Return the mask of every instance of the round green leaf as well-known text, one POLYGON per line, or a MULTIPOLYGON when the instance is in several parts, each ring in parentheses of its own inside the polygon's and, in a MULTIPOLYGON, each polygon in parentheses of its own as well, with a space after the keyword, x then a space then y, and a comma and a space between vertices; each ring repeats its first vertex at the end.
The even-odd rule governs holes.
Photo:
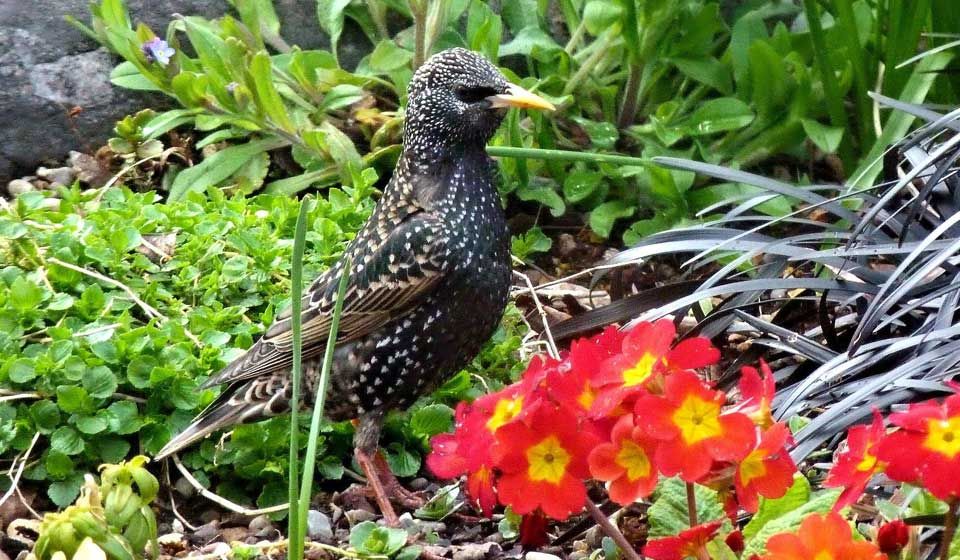
POLYGON ((112 395, 117 389, 118 384, 116 377, 109 368, 102 366, 98 366, 87 370, 84 374, 82 380, 83 387, 87 391, 89 395, 95 398, 106 398, 112 395))
POLYGON ((35 402, 30 406, 29 413, 32 420, 36 428, 40 433, 45 434, 52 432, 60 424, 60 415, 59 410, 56 404, 49 400, 44 399, 35 402))
POLYGON ((75 455, 83 451, 84 447, 84 443, 79 434, 74 428, 67 426, 62 426, 52 433, 50 440, 50 446, 51 450, 60 452, 67 455, 75 455))

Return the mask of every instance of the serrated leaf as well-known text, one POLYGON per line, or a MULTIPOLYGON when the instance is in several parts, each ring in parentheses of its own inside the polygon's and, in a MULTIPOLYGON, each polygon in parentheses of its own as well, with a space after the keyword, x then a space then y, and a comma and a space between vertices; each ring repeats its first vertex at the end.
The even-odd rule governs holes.
POLYGON ((83 387, 92 398, 106 398, 112 395, 117 389, 118 385, 116 377, 112 371, 108 368, 103 366, 99 366, 88 369, 84 372, 82 380, 83 387))
POLYGON ((811 490, 809 482, 804 476, 796 475, 792 486, 783 497, 775 499, 760 498, 760 504, 757 512, 743 529, 744 540, 750 540, 767 523, 801 506, 809 500, 811 490))
POLYGON ((35 369, 34 360, 27 358, 20 358, 13 361, 10 365, 8 372, 9 380, 15 383, 26 383, 36 378, 37 374, 35 369))
MULTIPOLYGON (((690 527, 687 506, 686 484, 678 478, 672 478, 661 481, 655 493, 655 501, 648 511, 650 522, 650 536, 656 538, 676 535, 690 527)), ((725 514, 716 492, 701 485, 694 485, 699 523, 704 523, 724 518, 725 514)))
POLYGON ((621 200, 611 200, 596 207, 590 214, 589 221, 591 229, 598 235, 605 238, 609 236, 616 220, 629 217, 634 214, 636 207, 628 204, 621 200))
POLYGON ((75 455, 83 451, 84 447, 84 443, 79 434, 74 428, 67 426, 62 426, 52 433, 50 439, 50 449, 69 455, 75 455))
POLYGON ((448 406, 441 404, 431 404, 418 409, 411 414, 410 427, 414 434, 424 438, 429 438, 437 434, 450 431, 453 425, 453 410, 448 406))
POLYGON ((566 206, 562 198, 553 188, 546 186, 522 185, 515 191, 519 199, 526 201, 537 201, 549 208, 551 214, 557 217, 564 214, 566 206))
POLYGON ((63 481, 57 481, 50 484, 47 491, 48 496, 54 504, 61 508, 69 506, 78 497, 83 481, 82 475, 76 474, 63 481))
POLYGON ((748 539, 741 557, 748 558, 755 554, 762 556, 766 551, 766 543, 771 536, 783 532, 793 532, 799 527, 804 517, 812 513, 824 513, 830 510, 840 494, 840 490, 826 490, 813 495, 810 500, 801 506, 781 516, 766 523, 755 534, 753 538, 748 539))
POLYGON ((40 433, 44 434, 52 432, 59 425, 60 419, 60 415, 59 410, 56 404, 49 400, 44 399, 35 402, 30 406, 29 411, 30 416, 33 421, 36 428, 40 433))

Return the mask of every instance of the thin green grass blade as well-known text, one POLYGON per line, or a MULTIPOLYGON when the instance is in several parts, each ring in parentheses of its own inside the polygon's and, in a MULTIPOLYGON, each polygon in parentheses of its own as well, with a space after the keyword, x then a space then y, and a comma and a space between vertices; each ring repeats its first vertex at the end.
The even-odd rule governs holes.
POLYGON ((288 559, 293 560, 302 560, 304 550, 302 532, 306 519, 300 519, 298 484, 299 444, 299 429, 298 416, 302 371, 302 321, 301 317, 302 277, 302 263, 304 250, 307 215, 312 204, 310 198, 303 198, 295 229, 291 277, 291 315, 293 343, 292 385, 290 423, 289 475, 288 536, 290 544, 288 559))
POLYGON ((300 525, 298 548, 303 548, 303 537, 306 533, 306 526, 316 460, 317 448, 321 421, 325 405, 326 392, 335 349, 343 303, 347 286, 349 282, 351 266, 351 259, 347 256, 338 288, 338 293, 333 313, 319 381, 313 409, 307 449, 303 469, 299 500, 299 509, 298 518, 300 525))
POLYGON ((526 148, 507 146, 487 146, 487 154, 494 157, 506 157, 530 159, 569 161, 578 161, 629 166, 645 166, 651 163, 651 159, 613 154, 609 154, 548 149, 526 148))

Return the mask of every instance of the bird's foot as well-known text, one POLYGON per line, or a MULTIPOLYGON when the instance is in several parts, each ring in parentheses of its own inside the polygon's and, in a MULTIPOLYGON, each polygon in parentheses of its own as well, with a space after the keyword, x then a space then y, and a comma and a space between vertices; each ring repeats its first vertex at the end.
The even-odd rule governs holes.
POLYGON ((391 527, 399 527, 399 520, 386 492, 374 458, 369 454, 358 447, 355 451, 355 457, 360 467, 367 479, 368 489, 372 492, 386 524, 391 527))
POLYGON ((388 497, 401 506, 406 509, 417 509, 424 506, 428 499, 421 493, 411 491, 402 486, 396 477, 392 472, 382 452, 378 452, 373 459, 377 470, 380 475, 381 483, 388 497))

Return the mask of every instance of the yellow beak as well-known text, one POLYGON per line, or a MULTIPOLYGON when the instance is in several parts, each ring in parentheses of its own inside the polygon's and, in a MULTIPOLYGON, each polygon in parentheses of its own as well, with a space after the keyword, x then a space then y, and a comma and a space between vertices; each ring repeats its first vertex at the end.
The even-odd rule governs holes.
POLYGON ((539 96, 519 86, 511 84, 508 88, 507 93, 490 96, 486 98, 494 108, 503 107, 526 108, 553 111, 556 109, 553 104, 539 96))

